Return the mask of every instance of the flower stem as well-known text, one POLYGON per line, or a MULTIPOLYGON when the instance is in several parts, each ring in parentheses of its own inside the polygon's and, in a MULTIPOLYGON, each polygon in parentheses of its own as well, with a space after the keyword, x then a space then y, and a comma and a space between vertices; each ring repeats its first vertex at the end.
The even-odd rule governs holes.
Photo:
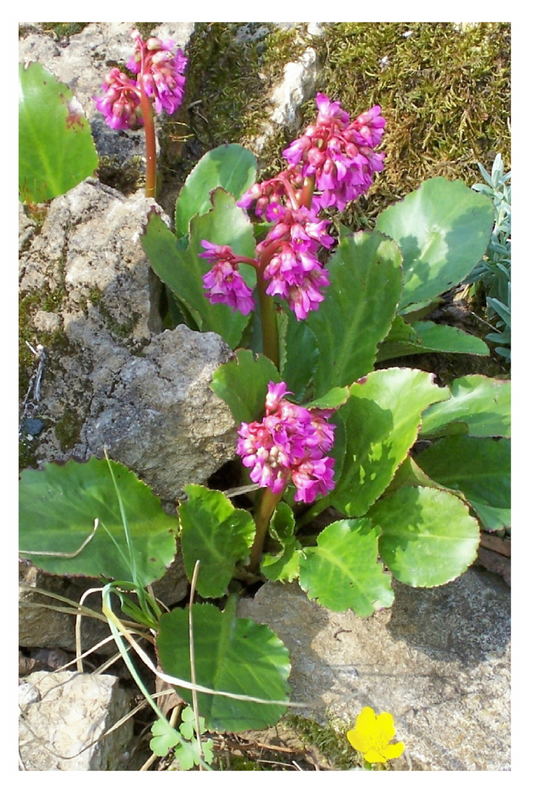
POLYGON ((305 178, 303 187, 300 193, 300 204, 308 208, 311 208, 313 193, 315 186, 315 179, 314 175, 310 175, 305 178))
POLYGON ((256 534, 250 554, 250 561, 249 568, 251 572, 257 572, 263 551, 264 544, 269 522, 274 511, 282 496, 283 491, 276 494, 266 487, 262 492, 255 512, 256 534))
POLYGON ((140 100, 145 136, 146 169, 145 176, 145 197, 155 197, 156 187, 156 142, 153 111, 151 102, 141 87, 140 96, 140 100))

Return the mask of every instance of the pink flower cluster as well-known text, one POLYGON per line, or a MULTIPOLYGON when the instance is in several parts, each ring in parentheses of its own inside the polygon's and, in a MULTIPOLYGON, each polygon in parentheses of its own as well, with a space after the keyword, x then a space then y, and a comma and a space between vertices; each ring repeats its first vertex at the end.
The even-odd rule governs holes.
POLYGON ((277 494, 283 491, 291 479, 296 489, 295 500, 311 504, 319 494, 326 495, 334 488, 334 459, 325 455, 333 446, 335 426, 327 421, 334 410, 308 409, 300 407, 285 399, 287 387, 284 382, 277 383, 269 382, 265 405, 266 414, 261 422, 242 423, 238 432, 237 452, 246 467, 251 469, 250 477, 253 482, 277 494))
POLYGON ((184 73, 188 61, 180 49, 175 50, 175 43, 171 40, 164 41, 152 36, 145 42, 136 30, 131 34, 135 41, 135 51, 125 66, 138 78, 130 78, 116 67, 112 68, 106 77, 102 86, 104 93, 101 97, 95 98, 96 107, 104 116, 107 124, 114 129, 123 130, 138 127, 142 122, 140 107, 141 89, 152 99, 157 113, 165 112, 172 115, 183 102, 185 80, 184 73))
POLYGON ((385 125, 380 106, 374 106, 351 122, 349 116, 337 102, 332 102, 326 95, 318 93, 316 98, 318 113, 316 121, 306 129, 303 135, 292 142, 282 153, 291 166, 300 168, 303 177, 314 176, 316 189, 320 192, 315 200, 319 208, 336 207, 339 211, 370 188, 375 173, 383 169, 384 154, 373 151, 381 142, 385 125))
POLYGON ((228 245, 219 246, 203 239, 201 243, 205 251, 199 255, 213 264, 212 268, 203 275, 203 284, 206 296, 212 304, 223 303, 246 315, 254 309, 254 302, 251 289, 246 284, 238 269, 238 258, 228 245))
POLYGON ((329 284, 328 272, 318 260, 318 251, 321 246, 330 249, 336 240, 327 233, 328 220, 319 220, 313 212, 304 206, 293 208, 272 202, 265 211, 266 220, 276 223, 257 248, 259 256, 279 244, 264 271, 264 278, 268 283, 266 294, 284 297, 298 320, 305 319, 310 311, 316 310, 324 298, 321 289, 329 284))

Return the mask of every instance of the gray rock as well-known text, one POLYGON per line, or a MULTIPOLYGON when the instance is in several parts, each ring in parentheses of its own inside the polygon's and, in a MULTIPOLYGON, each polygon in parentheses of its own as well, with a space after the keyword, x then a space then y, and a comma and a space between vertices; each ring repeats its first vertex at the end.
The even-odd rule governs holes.
POLYGON ((139 241, 149 210, 157 205, 139 193, 128 198, 91 178, 52 202, 41 232, 30 240, 21 256, 21 297, 33 310, 30 322, 35 341, 45 345, 47 359, 40 387, 40 402, 31 406, 32 414, 48 423, 34 445, 37 462, 101 456, 106 446, 110 456, 136 471, 164 500, 175 502, 186 482, 202 483, 224 463, 234 457, 235 427, 227 406, 213 394, 209 386, 213 371, 232 354, 217 334, 193 332, 184 326, 162 332, 158 308, 160 289, 139 241), (55 306, 44 313, 41 305, 54 300, 55 306))
POLYGON ((119 685, 119 678, 109 675, 95 675, 71 672, 35 672, 24 679, 19 697, 20 708, 19 749, 21 762, 25 770, 55 771, 122 770, 127 768, 128 754, 127 750, 133 734, 133 723, 131 718, 107 736, 102 736, 130 710, 131 695, 119 685))
MULTIPOLYGON (((105 75, 114 64, 125 64, 132 52, 131 32, 134 26, 126 22, 90 22, 80 33, 70 36, 67 43, 55 40, 48 34, 36 29, 20 40, 19 55, 21 63, 38 61, 60 81, 68 85, 80 103, 84 112, 90 123, 99 155, 105 158, 104 169, 129 173, 129 182, 133 183, 142 177, 144 169, 144 135, 142 131, 113 131, 105 124, 103 116, 95 109, 94 96, 99 94, 105 75)), ((194 29, 194 23, 164 23, 152 30, 154 35, 173 39, 180 48, 185 48, 194 29)))
MULTIPOLYGON (((47 648, 60 649, 74 652, 76 648, 75 627, 75 615, 44 606, 56 606, 73 607, 66 603, 43 594, 42 591, 49 592, 78 603, 86 590, 93 585, 90 581, 82 579, 73 581, 61 576, 48 575, 33 565, 21 563, 19 567, 19 646, 27 648, 47 648)), ((82 651, 88 650, 110 635, 108 625, 96 619, 84 616, 81 625, 81 641, 82 651)), ((99 648, 98 654, 110 654, 118 651, 113 641, 99 648)), ((84 604, 98 611, 98 598, 93 594, 84 601, 84 604)))
POLYGON ((308 47, 297 61, 291 62, 285 65, 283 80, 272 89, 269 102, 271 109, 268 120, 264 126, 262 131, 253 143, 253 148, 260 156, 261 152, 266 146, 268 140, 280 126, 286 128, 289 133, 296 133, 301 124, 300 106, 314 95, 318 72, 318 66, 317 53, 313 47, 308 47))
POLYGON ((270 625, 291 651, 293 700, 310 704, 302 715, 346 732, 363 706, 369 705, 377 711, 390 711, 396 719, 397 739, 405 742, 406 757, 390 762, 391 769, 405 770, 409 763, 417 770, 510 770, 510 670, 509 647, 510 625, 509 590, 498 577, 472 569, 451 584, 429 590, 395 585, 396 601, 392 609, 381 610, 365 621, 351 612, 334 613, 310 601, 296 585, 265 584, 252 600, 240 600, 239 615, 270 625))

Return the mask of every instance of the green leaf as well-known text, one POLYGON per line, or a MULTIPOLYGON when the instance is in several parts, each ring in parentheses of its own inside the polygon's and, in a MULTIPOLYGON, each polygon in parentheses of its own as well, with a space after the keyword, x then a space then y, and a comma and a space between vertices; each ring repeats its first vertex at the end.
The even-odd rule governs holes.
POLYGON ((300 569, 300 584, 309 597, 334 611, 343 611, 351 609, 360 616, 367 617, 380 608, 391 606, 394 600, 390 576, 386 575, 377 560, 379 531, 368 519, 347 519, 333 523, 324 529, 318 537, 316 547, 305 548, 300 569))
POLYGON ((19 105, 19 191, 23 202, 40 203, 67 192, 94 172, 99 163, 89 124, 68 86, 61 83, 37 62, 27 66, 19 65, 20 96, 19 105))
POLYGON ((334 387, 320 397, 308 403, 304 404, 304 406, 309 408, 330 409, 341 407, 348 399, 350 395, 350 391, 349 387, 334 387))
POLYGON ((274 364, 264 355, 254 355, 250 350, 238 349, 235 353, 235 358, 217 368, 213 375, 211 386, 216 395, 226 402, 229 407, 236 422, 250 422, 264 416, 265 410, 265 399, 269 382, 280 382, 281 378, 274 364))
POLYGON ((509 439, 486 439, 467 436, 450 436, 439 440, 416 457, 417 462, 428 475, 442 485, 462 492, 479 516, 484 528, 491 529, 494 522, 492 515, 487 518, 486 508, 508 510, 510 506, 510 476, 511 464, 509 439))
POLYGON ((283 379, 290 387, 296 402, 301 402, 305 400, 308 394, 306 390, 316 372, 319 354, 316 336, 307 324, 298 320, 292 312, 288 313, 280 311, 278 315, 278 326, 280 342, 280 371, 283 379))
POLYGON ((380 213, 376 221, 376 230, 388 235, 399 244, 403 257, 404 284, 400 304, 401 309, 407 309, 411 305, 431 300, 461 282, 479 261, 485 252, 492 231, 494 216, 493 206, 489 199, 470 189, 460 181, 449 181, 441 176, 424 181, 417 190, 407 195, 402 201, 391 206, 380 213))
POLYGON ((80 549, 94 527, 96 518, 99 522, 95 535, 75 557, 29 555, 35 565, 52 574, 76 574, 97 577, 103 575, 117 580, 138 581, 145 586, 162 577, 174 558, 176 547, 177 520, 163 511, 159 500, 148 487, 123 465, 116 462, 92 458, 84 463, 70 461, 62 465, 51 463, 39 470, 25 469, 21 477, 19 497, 20 550, 71 554, 80 549), (114 475, 123 505, 131 543, 131 553, 128 548, 110 467, 114 475))
MULTIPOLYGON (((204 717, 207 729, 219 731, 236 731, 265 728, 276 723, 286 709, 290 663, 288 651, 281 641, 267 626, 245 619, 236 619, 233 603, 229 603, 224 612, 209 604, 193 605, 192 610, 196 682, 201 685, 214 689, 279 702, 265 704, 197 692, 199 713, 204 717)), ((159 660, 165 672, 183 680, 191 681, 189 646, 189 630, 188 609, 179 608, 160 617, 160 630, 157 640, 159 660)), ((188 703, 192 701, 191 692, 180 687, 179 693, 188 703)))
POLYGON ((416 321, 411 326, 402 321, 401 317, 397 317, 393 326, 392 337, 390 333, 385 341, 380 344, 378 356, 378 362, 406 355, 435 352, 465 353, 483 356, 488 355, 490 351, 484 341, 456 327, 438 324, 430 321, 416 321))
POLYGON ((469 514, 467 505, 454 495, 448 492, 426 487, 404 487, 380 500, 369 512, 369 516, 382 530, 379 547, 381 557, 397 579, 413 587, 432 587, 451 581, 463 573, 476 558, 480 535, 477 521, 469 514))
POLYGON ((345 425, 346 450, 342 470, 338 475, 336 486, 330 496, 332 505, 347 516, 361 517, 389 485, 397 468, 402 462, 416 439, 421 420, 421 413, 427 406, 449 396, 449 391, 435 385, 431 374, 407 368, 392 368, 374 372, 350 387, 350 399, 336 414, 345 425))
POLYGON ((166 756, 169 750, 180 743, 180 737, 176 730, 172 727, 168 721, 158 718, 151 727, 151 731, 152 737, 149 743, 150 748, 155 755, 162 757, 166 756))
POLYGON ((277 543, 279 550, 275 553, 265 553, 261 563, 261 571, 266 578, 273 581, 290 582, 298 577, 301 552, 301 545, 294 535, 295 522, 292 510, 286 503, 280 502, 276 508, 269 525, 270 538, 277 543))
MULTIPOLYGON (((176 239, 157 214, 150 214, 147 228, 140 240, 155 272, 186 307, 201 331, 215 331, 233 348, 238 345, 250 318, 223 304, 212 304, 205 296, 201 277, 210 269, 210 264, 198 255, 204 251, 200 241, 205 239, 216 244, 226 244, 232 247, 235 253, 252 258, 255 253, 255 243, 251 225, 245 212, 236 206, 234 199, 222 189, 216 189, 212 196, 213 209, 200 217, 195 217, 191 223, 191 234, 189 243, 186 238, 176 239)), ((249 282, 248 269, 242 276, 249 282)))
POLYGON ((451 398, 432 406, 423 413, 421 434, 427 436, 443 435, 451 424, 466 422, 470 436, 482 437, 499 436, 510 437, 510 398, 511 382, 487 377, 483 375, 467 375, 453 381, 450 386, 451 398))
POLYGON ((326 264, 331 278, 324 300, 316 311, 310 313, 305 323, 315 334, 319 355, 314 381, 314 396, 325 393, 332 387, 347 385, 370 371, 374 365, 378 344, 387 334, 395 313, 401 287, 401 256, 396 244, 380 234, 360 232, 341 238, 336 251, 326 264))
POLYGON ((237 144, 224 144, 204 154, 187 178, 177 198, 175 213, 175 224, 177 236, 187 235, 190 220, 196 215, 206 213, 211 208, 211 192, 220 186, 238 200, 247 189, 256 181, 256 159, 252 152, 237 144))
POLYGON ((236 509, 231 502, 222 492, 205 488, 199 485, 190 484, 184 487, 189 499, 181 503, 179 509, 182 531, 181 539, 183 558, 187 576, 191 580, 196 561, 200 561, 197 584, 197 591, 204 597, 219 597, 225 594, 237 563, 246 559, 255 536, 255 523, 250 513, 242 509, 236 509))

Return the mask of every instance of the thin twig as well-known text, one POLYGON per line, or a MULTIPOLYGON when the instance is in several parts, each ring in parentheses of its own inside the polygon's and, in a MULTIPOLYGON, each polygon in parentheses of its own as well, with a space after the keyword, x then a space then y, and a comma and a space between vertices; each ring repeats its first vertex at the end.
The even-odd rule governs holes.
MULTIPOLYGON (((76 668, 78 672, 83 673, 83 663, 81 653, 82 650, 81 645, 81 626, 82 614, 77 612, 75 623, 75 635, 76 657, 76 668)), ((87 596, 94 593, 101 592, 102 588, 90 588, 84 592, 80 599, 80 609, 87 596)))
POLYGON ((93 530, 76 551, 68 552, 37 551, 19 550, 19 553, 26 555, 49 556, 66 558, 68 559, 76 557, 89 543, 95 535, 99 523, 99 519, 95 517, 93 530))

